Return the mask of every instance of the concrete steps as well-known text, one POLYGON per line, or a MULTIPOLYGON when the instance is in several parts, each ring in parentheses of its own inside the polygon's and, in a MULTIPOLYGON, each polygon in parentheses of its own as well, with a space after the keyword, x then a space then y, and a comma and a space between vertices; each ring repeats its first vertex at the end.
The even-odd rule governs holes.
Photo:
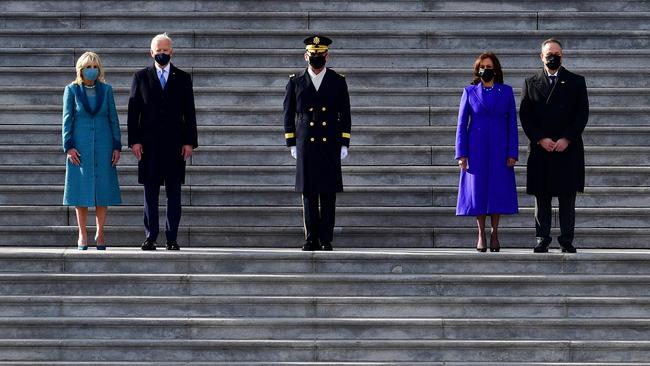
POLYGON ((457 361, 466 360, 477 362, 489 359, 500 359, 504 361, 514 361, 526 359, 536 362, 570 360, 574 362, 592 362, 606 360, 616 362, 620 360, 645 361, 648 356, 644 343, 636 342, 580 341, 356 341, 302 341, 298 340, 282 341, 219 341, 157 340, 153 341, 133 340, 78 340, 60 341, 38 340, 31 341, 17 340, 0 341, 0 349, 12 349, 11 358, 17 360, 46 360, 55 355, 60 359, 75 361, 88 359, 95 360, 107 359, 145 361, 150 362, 204 360, 221 361, 228 365, 230 361, 249 362, 261 357, 269 362, 281 362, 288 355, 303 360, 327 360, 334 362, 356 359, 383 362, 387 359, 409 363, 415 361, 457 361))
MULTIPOLYGON (((455 206, 457 197, 457 186, 426 187, 421 186, 386 187, 366 186, 347 187, 344 193, 337 197, 337 207, 381 206, 404 207, 455 206)), ((292 186, 185 186, 182 191, 182 200, 185 205, 216 206, 249 206, 253 205, 278 207, 285 206, 300 206, 301 202, 292 186)), ((577 205, 581 207, 647 207, 650 203, 650 188, 644 187, 587 187, 584 193, 577 196, 577 205)), ((62 202, 63 186, 57 185, 2 185, 0 189, 0 203, 7 205, 27 205, 31 206, 46 205, 58 205, 62 202)), ((141 185, 123 185, 121 189, 123 206, 141 206, 143 201, 143 190, 141 185)), ((529 207, 534 205, 533 198, 525 193, 525 187, 518 187, 520 207, 529 207)), ((160 203, 166 203, 163 196, 160 203)))
MULTIPOLYGON (((338 248, 473 248, 476 244, 476 230, 468 218, 468 223, 463 223, 463 227, 379 227, 339 226, 335 228, 338 248)), ((302 244, 304 235, 302 226, 285 227, 235 226, 221 226, 217 223, 210 226, 181 226, 178 239, 186 247, 198 248, 215 247, 235 248, 242 247, 252 247, 295 248, 302 244)), ((576 228, 575 244, 582 248, 643 249, 650 249, 650 231, 644 227, 614 227, 609 226, 576 228)), ((3 235, 0 239, 0 246, 29 246, 58 247, 69 246, 77 240, 77 229, 68 225, 63 226, 41 225, 3 226, 3 235)), ((525 248, 528 253, 534 245, 533 217, 527 227, 505 227, 500 230, 500 238, 504 248, 525 248)), ((110 218, 107 233, 110 247, 138 247, 142 243, 143 230, 142 226, 111 226, 110 218)), ((559 230, 556 226, 551 232, 552 237, 559 237, 559 230)), ((552 250, 558 250, 557 246, 553 246, 552 250)), ((94 233, 92 225, 89 230, 94 233)))
MULTIPOLYGON (((342 162, 345 166, 384 166, 388 165, 405 166, 415 166, 432 165, 437 166, 454 165, 454 146, 359 146, 354 148, 354 155, 342 162)), ((283 146, 235 146, 203 146, 201 153, 193 156, 189 164, 193 166, 240 166, 259 165, 278 166, 282 165, 295 166, 295 161, 288 154, 287 148, 283 146)), ((585 148, 586 156, 586 164, 592 166, 636 165, 641 166, 648 166, 650 162, 650 148, 645 146, 607 146, 603 147, 589 147, 585 148)), ((21 153, 18 157, 12 154, 16 147, 0 147, 0 165, 13 165, 17 164, 34 165, 50 165, 57 166, 61 165, 62 155, 61 147, 56 146, 28 145, 20 148, 21 153)), ((120 161, 122 166, 137 166, 137 160, 132 154, 126 152, 120 161)), ((527 159, 527 147, 521 146, 519 150, 520 158, 519 164, 525 166, 527 159)))
MULTIPOLYGON (((417 68, 399 68, 395 67, 373 68, 335 67, 336 71, 344 75, 350 86, 360 90, 369 87, 412 88, 435 87, 449 88, 456 87, 457 91, 471 81, 471 73, 466 69, 432 68, 425 67, 417 68), (381 73, 381 78, 370 77, 381 73)), ((277 67, 261 70, 239 67, 191 67, 184 70, 192 74, 194 87, 212 87, 222 85, 237 85, 241 87, 285 88, 287 81, 287 77, 297 71, 295 67, 277 67)), ((0 67, 0 86, 44 86, 65 85, 71 81, 71 72, 75 71, 69 65, 56 67, 0 67)), ((621 69, 578 68, 572 70, 586 77, 587 86, 595 88, 643 88, 647 86, 644 80, 650 76, 650 70, 633 68, 621 69)), ((114 86, 128 87, 134 74, 140 67, 106 67, 107 80, 114 86)), ((538 70, 534 68, 504 68, 506 83, 518 89, 523 85, 523 80, 538 70)))
MULTIPOLYGON (((356 67, 362 64, 370 68, 387 67, 412 68, 448 68, 452 65, 472 65, 477 55, 476 49, 379 49, 342 49, 337 50, 330 63, 331 68, 356 67)), ((266 63, 278 67, 291 67, 298 71, 304 67, 304 61, 298 56, 303 51, 292 43, 292 49, 240 49, 226 48, 212 49, 190 48, 178 48, 174 59, 179 68, 204 67, 238 67, 255 68, 259 67, 259 58, 263 57, 266 63)), ((650 64, 648 57, 650 51, 644 48, 640 49, 603 49, 595 48, 591 49, 567 49, 565 53, 566 65, 572 69, 583 68, 602 68, 602 57, 607 57, 611 63, 622 69, 647 69, 650 64)), ((80 47, 36 48, 0 48, 0 67, 32 67, 36 65, 46 65, 54 67, 73 67, 76 60, 85 50, 85 45, 80 47)), ((100 54, 105 65, 109 67, 121 66, 142 67, 149 64, 151 59, 148 54, 139 49, 148 47, 149 39, 144 44, 140 44, 135 48, 93 47, 94 51, 100 54)), ((503 66, 509 68, 514 64, 518 68, 539 68, 538 50, 539 46, 537 38, 524 48, 502 47, 494 47, 493 52, 506 62, 503 66)), ((539 35, 539 39, 543 39, 545 35, 539 35)))
POLYGON ((646 81, 650 75, 650 4, 642 0, 602 1, 550 0, 543 5, 530 0, 486 2, 410 0, 402 1, 207 0, 149 1, 6 1, 0 2, 0 356, 0 365, 252 365, 603 366, 649 365, 650 353, 650 228, 649 161, 650 101, 646 81), (592 109, 584 136, 587 154, 587 189, 579 198, 576 235, 577 255, 562 254, 554 243, 548 255, 533 255, 533 204, 523 191, 526 140, 520 132, 521 162, 516 169, 520 195, 521 214, 502 218, 501 253, 475 253, 475 219, 454 216, 458 170, 452 161, 458 98, 478 50, 494 49, 504 65, 507 81, 518 94, 524 78, 539 69, 538 42, 550 36, 560 37, 566 46, 565 66, 586 76, 592 109), (140 252, 142 188, 135 181, 134 158, 125 150, 119 170, 125 205, 109 209, 106 252, 60 248, 76 243, 74 208, 60 206, 65 159, 60 150, 61 91, 72 78, 75 59, 89 47, 101 55, 116 93, 122 124, 126 123, 125 102, 133 71, 151 63, 146 50, 153 33, 168 30, 176 42, 175 64, 192 74, 195 86, 201 147, 191 161, 183 194, 184 214, 179 235, 181 252, 140 252), (302 236, 299 196, 292 191, 294 168, 283 144, 280 103, 287 77, 303 68, 301 38, 315 32, 324 32, 336 39, 329 65, 347 76, 353 103, 353 145, 343 173, 347 191, 339 195, 334 253, 297 252, 302 236), (496 25, 485 30, 486 20, 496 25))
MULTIPOLYGON (((391 106, 411 105, 415 107, 424 106, 457 108, 459 97, 459 88, 412 88, 376 88, 372 87, 360 88, 351 87, 349 92, 355 97, 351 98, 351 106, 374 107, 378 105, 391 106)), ((284 94, 284 87, 269 88, 265 86, 252 86, 250 87, 195 87, 196 96, 195 103, 200 106, 228 106, 232 105, 271 106, 282 105, 284 94)), ((0 86, 0 105, 62 105, 61 87, 57 86, 50 87, 34 86, 16 86, 4 87, 0 86)), ((590 105, 594 107, 614 107, 624 105, 631 106, 647 106, 650 102, 650 88, 609 88, 590 88, 588 92, 590 96, 590 105)), ((130 87, 114 87, 115 100, 117 105, 128 105, 130 87)), ((521 88, 515 88, 515 97, 520 100, 521 88)))
POLYGON ((219 364, 242 365, 287 364, 289 358, 293 364, 394 365, 525 365, 642 365, 650 350, 648 297, 643 295, 650 277, 648 250, 619 251, 585 250, 575 256, 559 253, 532 256, 528 250, 507 249, 500 254, 482 254, 467 250, 396 249, 346 250, 329 253, 310 253, 273 249, 186 249, 180 252, 141 253, 138 249, 110 249, 106 252, 57 249, 4 249, 0 254, 0 312, 0 344, 2 364, 153 364, 219 364))
POLYGON ((564 11, 560 12, 540 11, 491 11, 469 14, 464 11, 453 11, 437 12, 425 11, 409 12, 405 11, 391 12, 336 11, 292 11, 256 12, 248 11, 218 12, 203 11, 199 13, 183 11, 134 13, 129 11, 105 12, 98 13, 90 12, 7 12, 0 16, 3 28, 12 29, 37 29, 41 28, 56 29, 113 29, 117 28, 146 30, 158 27, 161 22, 172 25, 175 29, 212 29, 216 28, 237 29, 265 29, 277 27, 284 29, 338 29, 449 30, 482 30, 480 23, 493 20, 500 29, 519 30, 542 30, 571 29, 581 30, 595 22, 601 25, 600 29, 626 29, 649 30, 650 12, 588 12, 564 11))
MULTIPOLYGON (((384 48, 399 49, 481 49, 487 42, 495 49, 510 48, 531 49, 539 46, 539 39, 547 38, 553 35, 563 39, 566 45, 575 50, 588 50, 596 48, 615 49, 644 49, 650 45, 650 31, 642 30, 556 30, 552 31, 542 30, 454 30, 435 31, 431 30, 343 30, 339 29, 327 30, 328 35, 337 39, 337 49, 380 49, 384 48)), ((55 40, 58 47, 85 47, 92 42, 95 47, 112 47, 116 45, 127 48, 137 48, 150 42, 152 30, 120 30, 68 29, 64 30, 50 29, 32 29, 26 30, 0 29, 0 39, 4 47, 23 48, 49 47, 55 40)), ((211 30, 177 30, 173 32, 175 47, 179 48, 236 49, 296 49, 295 37, 302 38, 314 33, 314 29, 303 29, 285 30, 280 28, 239 30, 235 29, 211 30)))
MULTIPOLYGON (((347 186, 415 186, 429 185, 434 186, 450 186, 457 185, 458 166, 343 166, 344 182, 347 186)), ((294 184, 294 168, 290 166, 189 166, 186 170, 186 183, 190 185, 243 185, 276 185, 289 186, 294 184)), ((587 186, 599 187, 614 186, 647 186, 650 181, 649 167, 625 166, 586 166, 587 186)), ((0 166, 0 185, 58 185, 64 180, 65 166, 0 166)), ((120 166, 118 170, 120 183, 126 185, 137 185, 136 166, 120 166)), ((525 167, 515 166, 517 185, 525 185, 525 167)))
POLYGON ((650 331, 650 319, 624 319, 614 318, 592 319, 536 318, 481 319, 411 318, 407 319, 361 318, 200 318, 194 317, 186 319, 151 317, 132 318, 60 317, 13 318, 4 316, 0 321, 0 332, 16 339, 51 339, 55 338, 74 339, 145 339, 150 338, 174 340, 190 339, 194 341, 218 339, 243 341, 264 339, 269 341, 295 339, 335 340, 340 338, 374 340, 463 340, 488 341, 496 339, 535 340, 561 339, 571 334, 574 341, 598 340, 603 341, 615 341, 621 339, 648 338, 650 331))
MULTIPOLYGON (((381 11, 400 12, 413 11, 417 12, 428 11, 465 11, 470 7, 467 3, 448 0, 435 1, 423 0, 408 0, 397 2, 378 0, 362 0, 351 3, 339 0, 326 3, 301 0, 291 0, 287 1, 269 0, 262 6, 253 0, 180 0, 168 6, 169 11, 183 11, 202 12, 217 11, 221 12, 250 11, 267 11, 271 12, 286 11, 294 12, 307 11, 330 11, 335 8, 337 12, 358 11, 368 11, 377 12, 381 11)), ((1 10, 15 12, 28 12, 36 9, 40 12, 60 11, 75 12, 108 12, 136 10, 143 12, 155 12, 160 10, 158 5, 145 0, 136 0, 125 3, 112 0, 103 0, 91 5, 79 0, 68 1, 63 7, 60 2, 53 0, 38 1, 30 0, 8 0, 2 3, 1 10)), ((578 0, 548 0, 547 5, 558 11, 578 11, 637 12, 650 11, 650 7, 644 0, 622 0, 614 2, 599 0, 586 2, 578 0)), ((486 4, 483 9, 487 11, 539 11, 539 4, 529 1, 506 0, 495 3, 486 4)))
MULTIPOLYGON (((445 126, 401 126, 397 128, 389 126, 355 126, 353 131, 355 144, 354 150, 361 149, 367 146, 419 146, 417 147, 448 145, 455 137, 456 127, 451 125, 445 126)), ((283 129, 279 126, 225 126, 199 126, 198 130, 201 137, 202 146, 237 146, 246 147, 278 146, 278 136, 282 137, 283 129)), ((587 126, 583 138, 587 149, 594 151, 618 146, 643 147, 650 138, 650 126, 587 126)), ((60 127, 54 124, 32 125, 19 125, 9 124, 0 126, 0 144, 8 144, 20 141, 22 147, 35 146, 48 147, 60 145, 60 127)), ((519 140, 522 145, 526 144, 526 137, 520 128, 519 133, 519 140)), ((122 126, 123 144, 127 143, 126 135, 127 131, 126 127, 122 126)), ((126 150, 121 158, 126 159, 129 154, 126 150)), ((526 155, 520 155, 520 159, 525 159, 526 155)))
MULTIPOLYGON (((392 126, 396 128, 406 126, 455 126, 457 119, 457 107, 388 107, 354 107, 350 110, 354 113, 356 126, 392 126)), ((277 126, 281 126, 282 110, 277 106, 197 106, 196 111, 201 124, 207 126, 277 126)), ((592 127, 609 126, 615 125, 624 127, 637 126, 644 128, 650 125, 650 106, 633 106, 631 107, 594 107, 590 109, 590 117, 589 122, 592 127)), ((37 105, 33 106, 21 105, 0 105, 0 124, 5 125, 23 124, 27 125, 32 124, 34 120, 38 120, 41 124, 60 125, 61 109, 60 105, 37 105)), ((126 122, 126 107, 118 106, 119 119, 126 122)))
MULTIPOLYGON (((449 228, 454 227, 475 227, 475 221, 464 217, 455 216, 455 207, 431 207, 356 206, 337 208, 337 225, 344 227, 350 226, 375 227, 449 228)), ((181 225, 191 226, 209 226, 213 225, 226 226, 261 227, 301 227, 302 208, 297 206, 277 207, 243 206, 185 206, 181 225)), ((583 207, 577 209, 576 227, 592 228, 597 227, 610 227, 645 228, 650 217, 650 207, 583 207)), ((21 225, 52 225, 56 226, 75 225, 74 208, 55 206, 5 206, 0 207, 0 225, 8 226, 21 225)), ((140 221, 142 214, 141 206, 121 206, 110 209, 116 217, 111 217, 109 221, 112 225, 127 226, 140 221)), ((527 227, 532 221, 534 207, 520 206, 519 215, 508 216, 502 220, 500 227, 527 227)), ((559 222, 554 222, 554 226, 558 226, 559 222)))
POLYGON ((648 318, 648 300, 641 297, 452 297, 411 296, 407 297, 330 297, 234 296, 137 296, 18 296, 3 296, 2 306, 3 314, 20 319, 26 316, 82 318, 91 319, 100 311, 105 317, 130 317, 134 319, 151 316, 151 309, 155 308, 158 316, 166 315, 170 319, 186 319, 208 317, 231 317, 235 319, 254 319, 260 316, 272 316, 281 319, 304 317, 316 317, 326 319, 332 316, 354 317, 368 319, 382 318, 390 313, 392 319, 406 319, 428 317, 442 317, 449 319, 499 318, 506 320, 516 316, 527 316, 530 320, 556 317, 561 314, 574 320, 587 319, 595 320, 616 318, 622 320, 648 318))

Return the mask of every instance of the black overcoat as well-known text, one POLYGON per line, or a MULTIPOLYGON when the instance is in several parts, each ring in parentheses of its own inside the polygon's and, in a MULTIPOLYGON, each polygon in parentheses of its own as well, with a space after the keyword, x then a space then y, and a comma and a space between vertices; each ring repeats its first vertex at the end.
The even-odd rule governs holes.
POLYGON ((191 75, 171 65, 165 88, 161 87, 156 69, 153 65, 135 73, 131 88, 128 106, 128 145, 143 144, 143 157, 138 163, 138 183, 145 184, 184 183, 185 175, 185 163, 181 154, 183 145, 190 145, 194 148, 198 147, 195 109, 191 75))
POLYGON ((589 107, 587 90, 584 77, 573 73, 561 67, 555 86, 551 89, 544 69, 524 81, 520 111, 520 120, 524 131, 530 141, 527 169, 527 178, 526 189, 528 194, 537 195, 541 194, 554 196, 584 191, 585 181, 585 164, 582 134, 588 121, 589 107), (570 143, 564 152, 547 152, 537 142, 543 138, 550 138, 555 141, 565 137, 570 143))
POLYGON ((350 102, 347 84, 345 78, 331 69, 327 69, 318 91, 314 87, 307 69, 300 74, 291 77, 286 87, 284 103, 284 125, 286 146, 297 146, 298 153, 296 167, 296 176, 295 187, 297 192, 312 193, 330 193, 343 191, 340 154, 342 146, 349 147, 351 123, 350 102))

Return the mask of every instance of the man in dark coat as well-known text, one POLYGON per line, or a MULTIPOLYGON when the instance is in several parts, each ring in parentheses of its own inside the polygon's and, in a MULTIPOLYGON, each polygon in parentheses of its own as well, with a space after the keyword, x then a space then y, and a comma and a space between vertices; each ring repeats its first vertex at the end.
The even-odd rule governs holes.
POLYGON ((341 161, 347 156, 350 139, 351 120, 349 94, 345 78, 334 71, 325 67, 329 46, 332 42, 329 38, 321 36, 312 36, 304 40, 306 47, 304 58, 309 67, 297 76, 292 75, 286 87, 284 103, 284 125, 286 145, 290 148, 292 156, 297 159, 295 189, 302 193, 304 224, 306 241, 302 248, 306 251, 323 250, 332 250, 333 233, 335 221, 335 212, 336 192, 343 192, 341 161))
POLYGON ((153 65, 139 71, 134 75, 128 105, 128 143, 138 161, 138 182, 144 185, 144 222, 146 239, 142 245, 142 250, 155 250, 159 227, 158 205, 160 186, 164 184, 167 198, 167 216, 165 233, 167 241, 166 248, 170 250, 179 250, 177 235, 181 214, 181 186, 184 182, 185 174, 185 162, 198 145, 194 100, 191 76, 170 63, 173 52, 172 41, 166 33, 155 36, 151 43, 151 56, 155 61, 153 65))
POLYGON ((527 193, 535 196, 536 245, 533 252, 547 252, 551 241, 550 232, 551 225, 552 197, 558 197, 561 234, 557 239, 563 252, 575 253, 576 249, 572 244, 574 237, 576 192, 584 192, 585 178, 585 165, 582 133, 587 123, 589 111, 588 96, 584 77, 570 72, 561 66, 562 56, 562 47, 559 41, 551 38, 542 43, 541 57, 544 67, 539 73, 525 80, 520 109, 520 118, 523 129, 530 141, 529 154, 527 165, 527 193))

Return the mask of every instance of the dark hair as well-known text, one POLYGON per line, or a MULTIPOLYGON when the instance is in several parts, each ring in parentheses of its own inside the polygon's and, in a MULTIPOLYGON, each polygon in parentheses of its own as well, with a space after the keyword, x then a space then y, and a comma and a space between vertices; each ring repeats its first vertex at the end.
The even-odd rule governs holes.
POLYGON ((555 43, 562 49, 563 47, 560 41, 555 38, 550 38, 545 40, 544 40, 541 45, 542 50, 543 49, 545 45, 549 44, 550 43, 555 43))
POLYGON ((494 78, 494 82, 497 83, 503 84, 503 74, 501 66, 499 61, 497 57, 494 53, 490 52, 484 52, 475 60, 473 68, 473 74, 474 78, 471 84, 474 85, 478 84, 482 80, 478 74, 480 66, 481 61, 487 58, 491 59, 493 65, 493 69, 495 74, 494 78))

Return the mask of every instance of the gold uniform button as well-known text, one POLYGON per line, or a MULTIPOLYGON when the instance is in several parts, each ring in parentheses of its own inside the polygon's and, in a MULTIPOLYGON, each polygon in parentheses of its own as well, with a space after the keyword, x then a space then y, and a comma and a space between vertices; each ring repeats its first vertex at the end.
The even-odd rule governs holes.
POLYGON ((322 122, 322 126, 326 126, 327 124, 327 122, 322 122))
POLYGON ((325 112, 326 111, 326 107, 322 107, 322 111, 325 112))
POLYGON ((314 122, 310 122, 310 126, 314 126, 314 122))
POLYGON ((309 111, 311 112, 315 109, 313 107, 308 109, 310 110, 309 111))
POLYGON ((328 139, 324 137, 322 140, 324 142, 328 141, 326 140, 328 139))
POLYGON ((316 141, 314 140, 316 139, 312 137, 310 140, 312 142, 316 141))

